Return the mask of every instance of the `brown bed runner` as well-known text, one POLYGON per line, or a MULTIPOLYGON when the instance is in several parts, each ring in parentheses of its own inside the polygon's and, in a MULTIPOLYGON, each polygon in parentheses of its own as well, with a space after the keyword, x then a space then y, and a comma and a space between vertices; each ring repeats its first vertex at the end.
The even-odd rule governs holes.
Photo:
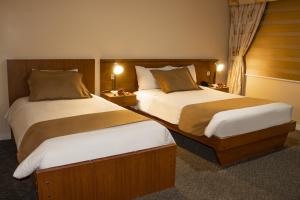
POLYGON ((45 121, 37 123, 33 125, 28 129, 23 138, 19 149, 17 157, 19 162, 23 161, 27 156, 43 142, 48 139, 61 136, 101 129, 122 125, 127 124, 143 121, 149 120, 149 118, 143 116, 127 110, 120 110, 116 111, 112 111, 99 113, 88 114, 64 118, 45 121))
POLYGON ((187 133, 199 136, 203 135, 206 127, 214 115, 219 112, 228 110, 237 109, 262 105, 272 103, 271 101, 260 99, 246 97, 244 98, 237 98, 221 100, 203 103, 194 104, 188 105, 183 108, 180 116, 179 125, 179 129, 187 133))

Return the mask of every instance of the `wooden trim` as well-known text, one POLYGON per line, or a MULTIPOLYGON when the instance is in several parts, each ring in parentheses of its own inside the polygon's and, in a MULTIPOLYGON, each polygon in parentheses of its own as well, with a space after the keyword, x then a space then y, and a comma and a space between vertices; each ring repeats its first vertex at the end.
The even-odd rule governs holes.
POLYGON ((183 135, 200 143, 213 148, 218 158, 219 164, 222 166, 226 166, 255 157, 259 156, 283 147, 285 141, 287 137, 289 132, 294 131, 296 126, 296 122, 292 121, 288 123, 252 132, 234 136, 224 138, 220 138, 215 136, 209 138, 205 136, 196 136, 186 133, 179 129, 176 124, 172 124, 163 120, 138 110, 132 109, 134 111, 140 114, 144 115, 157 121, 163 125, 179 134, 183 135))
POLYGON ((80 200, 85 199, 94 200, 99 199, 103 200, 118 199, 122 200, 131 199, 150 193, 162 190, 167 188, 174 187, 175 183, 176 144, 172 144, 139 151, 88 161, 41 170, 36 171, 37 188, 39 200, 53 199, 58 200, 80 200))
POLYGON ((135 70, 135 66, 141 66, 149 68, 154 68, 163 67, 169 65, 176 67, 180 67, 189 65, 194 64, 197 78, 197 82, 199 85, 201 81, 205 81, 209 83, 213 83, 215 82, 213 74, 217 73, 216 72, 216 68, 215 63, 218 61, 215 59, 100 59, 100 90, 103 91, 108 90, 108 91, 112 89, 111 75, 115 62, 123 66, 124 70, 122 74, 118 75, 117 82, 117 88, 122 88, 129 92, 133 92, 138 90, 138 86, 136 74, 135 70), (208 71, 210 72, 210 76, 206 76, 208 71))
POLYGON ((258 78, 269 79, 279 81, 281 81, 293 83, 300 84, 300 81, 291 80, 287 79, 276 78, 263 76, 248 74, 244 74, 248 77, 253 77, 258 78))
POLYGON ((82 80, 85 85, 90 92, 93 93, 95 92, 95 59, 35 59, 33 60, 29 59, 25 60, 21 59, 19 60, 7 60, 8 89, 9 95, 9 101, 10 105, 17 99, 29 95, 29 90, 27 80, 32 70, 32 69, 51 70, 65 70, 77 68, 79 72, 83 74, 82 80))

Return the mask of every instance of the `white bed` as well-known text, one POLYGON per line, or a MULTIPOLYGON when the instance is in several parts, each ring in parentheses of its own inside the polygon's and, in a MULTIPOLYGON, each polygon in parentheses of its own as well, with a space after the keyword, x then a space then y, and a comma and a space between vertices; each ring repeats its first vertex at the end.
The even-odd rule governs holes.
MULTIPOLYGON (((89 160, 130 152, 175 143, 171 135, 167 129, 155 121, 150 120, 141 122, 119 126, 81 133, 58 137, 46 140, 27 157, 24 161, 20 163, 13 175, 16 178, 23 178, 29 175, 38 169, 42 169, 59 166, 89 160)), ((36 123, 43 121, 85 114, 125 109, 119 106, 93 95, 93 98, 87 99, 29 102, 27 97, 16 100, 9 110, 6 117, 12 128, 17 147, 18 149, 24 135, 30 126, 36 123)))
MULTIPOLYGON (((264 105, 220 112, 214 115, 214 116, 205 130, 204 134, 208 137, 214 135, 220 138, 224 138, 227 137, 255 131, 290 122, 292 119, 292 106, 284 103, 273 103, 264 105)), ((134 93, 137 95, 138 102, 137 109, 168 122, 172 124, 178 124, 182 108, 187 105, 192 104, 200 103, 233 98, 243 98, 243 96, 236 95, 219 91, 205 87, 201 87, 203 90, 176 92, 166 94, 159 89, 141 90, 134 93)))

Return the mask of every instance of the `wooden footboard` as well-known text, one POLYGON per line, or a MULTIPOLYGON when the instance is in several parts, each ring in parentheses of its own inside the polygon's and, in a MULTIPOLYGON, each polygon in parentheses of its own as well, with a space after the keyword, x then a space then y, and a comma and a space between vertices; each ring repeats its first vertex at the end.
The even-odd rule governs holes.
POLYGON ((219 138, 214 136, 210 138, 204 136, 193 138, 213 148, 218 158, 219 162, 221 166, 226 166, 234 164, 235 162, 244 160, 268 153, 278 149, 282 148, 288 135, 288 133, 295 130, 296 123, 297 122, 293 121, 288 123, 249 133, 244 134, 225 138, 219 138))
POLYGON ((162 190, 167 188, 174 187, 175 181, 176 144, 172 144, 125 154, 118 155, 99 159, 42 170, 38 170, 36 173, 37 191, 39 200, 94 200, 98 199, 105 200, 131 199, 137 197, 150 193, 162 190))

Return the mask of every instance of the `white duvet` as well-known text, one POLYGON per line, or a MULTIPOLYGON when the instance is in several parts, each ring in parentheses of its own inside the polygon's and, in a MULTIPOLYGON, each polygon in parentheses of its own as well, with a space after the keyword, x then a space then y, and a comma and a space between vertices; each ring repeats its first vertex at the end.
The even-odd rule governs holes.
MULTIPOLYGON (((28 176, 36 170, 59 166, 73 163, 105 157, 169 144, 174 143, 172 136, 166 128, 154 121, 145 121, 136 123, 119 126, 103 129, 81 133, 58 137, 46 140, 40 145, 23 161, 18 166, 13 175, 16 178, 23 178, 28 176)), ((23 137, 30 126, 38 122, 48 120, 85 114, 125 109, 94 95, 93 98, 88 99, 29 102, 27 97, 18 99, 11 107, 6 116, 9 123, 12 128, 17 147, 18 149, 23 137)))
MULTIPOLYGON (((208 137, 214 135, 221 138, 255 131, 286 123, 292 121, 292 106, 284 103, 273 103, 264 105, 232 110, 225 111, 215 114, 206 129, 204 134, 208 137)), ((159 89, 141 90, 134 93, 137 95, 138 102, 137 109, 150 114, 173 124, 178 124, 182 108, 186 105, 235 98, 243 98, 243 96, 236 95, 219 91, 205 87, 201 87, 203 90, 176 92, 166 94, 159 89)))

